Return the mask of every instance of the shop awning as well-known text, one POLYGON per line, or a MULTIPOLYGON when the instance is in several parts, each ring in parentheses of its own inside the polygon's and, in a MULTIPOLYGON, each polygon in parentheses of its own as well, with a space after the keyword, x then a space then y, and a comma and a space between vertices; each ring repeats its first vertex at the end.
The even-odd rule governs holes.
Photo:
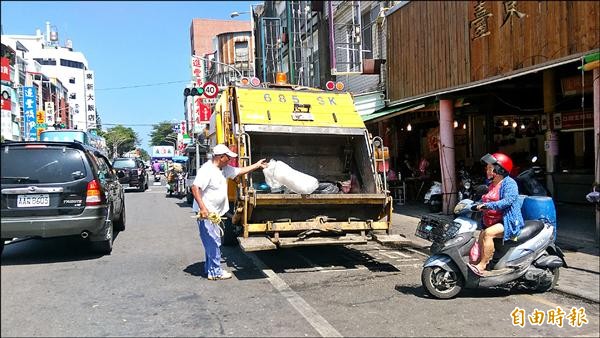
POLYGON ((370 114, 364 115, 361 116, 364 122, 376 122, 382 119, 390 118, 405 113, 423 108, 426 104, 419 102, 415 102, 407 104, 391 106, 376 111, 370 114))
POLYGON ((575 62, 580 61, 587 54, 593 55, 588 52, 579 53, 562 58, 553 60, 540 64, 524 68, 508 74, 503 74, 491 77, 481 80, 464 84, 454 87, 447 88, 440 90, 427 93, 416 96, 403 98, 399 100, 393 101, 390 103, 396 105, 409 104, 421 101, 428 98, 433 98, 449 94, 451 94, 478 87, 512 79, 533 73, 539 72, 548 69, 575 62))

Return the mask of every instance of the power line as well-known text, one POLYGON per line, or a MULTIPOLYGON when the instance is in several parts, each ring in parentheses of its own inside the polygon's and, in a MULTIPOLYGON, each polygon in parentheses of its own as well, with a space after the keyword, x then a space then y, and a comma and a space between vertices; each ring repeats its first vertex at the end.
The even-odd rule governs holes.
POLYGON ((143 84, 119 87, 103 88, 96 89, 96 91, 111 90, 129 89, 134 88, 147 87, 165 85, 169 84, 184 83, 188 83, 191 81, 189 80, 182 80, 180 81, 174 81, 157 83, 147 84, 143 84))

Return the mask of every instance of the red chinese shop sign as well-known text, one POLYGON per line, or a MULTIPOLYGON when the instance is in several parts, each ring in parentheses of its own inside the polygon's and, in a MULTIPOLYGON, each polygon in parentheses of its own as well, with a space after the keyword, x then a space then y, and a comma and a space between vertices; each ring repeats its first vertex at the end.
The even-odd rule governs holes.
POLYGON ((197 123, 207 123, 210 121, 211 113, 211 109, 210 105, 206 104, 204 104, 201 98, 197 98, 196 101, 196 105, 197 123))
POLYGON ((11 82, 10 75, 10 62, 8 58, 4 57, 2 57, 1 59, 0 57, 1 77, 1 81, 11 82))

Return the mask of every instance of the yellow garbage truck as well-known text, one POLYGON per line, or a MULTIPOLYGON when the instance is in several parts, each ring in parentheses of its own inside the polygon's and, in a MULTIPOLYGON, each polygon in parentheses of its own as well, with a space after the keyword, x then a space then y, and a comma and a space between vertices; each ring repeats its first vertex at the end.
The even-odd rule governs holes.
POLYGON ((243 167, 262 159, 281 161, 297 171, 316 178, 321 186, 331 188, 306 194, 295 193, 288 189, 272 190, 266 183, 265 173, 259 169, 234 181, 229 180, 228 192, 231 205, 224 221, 223 245, 234 245, 237 241, 244 251, 257 251, 298 246, 365 243, 369 240, 376 240, 383 243, 397 240, 391 233, 392 199, 387 188, 385 173, 378 172, 377 167, 384 168, 386 150, 380 137, 371 137, 356 109, 350 93, 284 84, 263 84, 256 87, 237 84, 222 88, 211 117, 208 135, 211 147, 222 142, 240 155, 231 164, 243 167))

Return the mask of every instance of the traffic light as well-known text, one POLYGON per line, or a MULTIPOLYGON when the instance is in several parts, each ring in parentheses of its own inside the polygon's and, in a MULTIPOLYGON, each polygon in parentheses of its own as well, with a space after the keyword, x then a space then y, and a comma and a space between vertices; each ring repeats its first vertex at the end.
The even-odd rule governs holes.
POLYGON ((197 88, 195 87, 191 89, 191 95, 194 96, 199 96, 203 95, 204 91, 205 90, 201 87, 199 87, 197 88))
POLYGON ((204 91, 205 90, 201 87, 195 88, 197 87, 192 87, 194 88, 185 88, 184 91, 184 96, 199 96, 203 95, 204 91))

